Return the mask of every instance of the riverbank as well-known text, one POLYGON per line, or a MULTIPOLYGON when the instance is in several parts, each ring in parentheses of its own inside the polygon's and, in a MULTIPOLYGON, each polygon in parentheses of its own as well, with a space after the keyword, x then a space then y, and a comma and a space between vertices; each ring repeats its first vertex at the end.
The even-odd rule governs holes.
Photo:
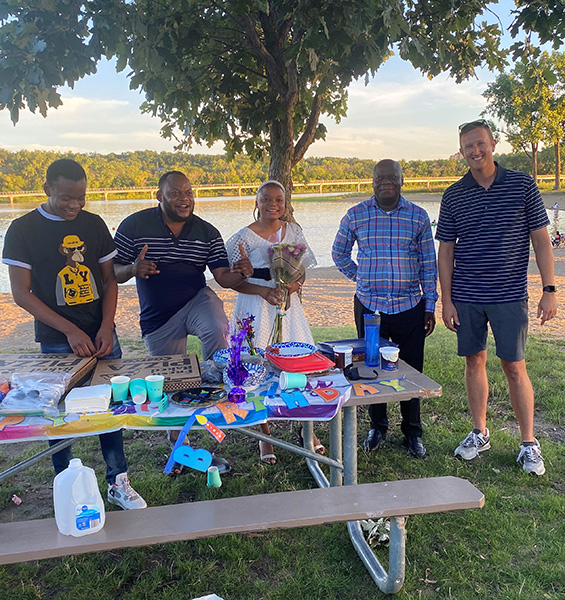
MULTIPOLYGON (((305 312, 311 327, 332 327, 354 325, 352 300, 356 285, 346 278, 334 267, 309 269, 303 300, 305 312)), ((34 342, 33 321, 29 314, 14 304, 11 294, 0 294, 0 312, 2 319, 4 333, 0 338, 0 352, 20 353, 38 351, 38 345, 34 342)), ((565 313, 561 312, 551 321, 540 327, 536 312, 541 286, 541 282, 533 256, 530 260, 528 283, 530 298, 530 333, 561 339, 565 339, 565 313)), ((136 341, 141 341, 141 336, 138 321, 139 309, 135 285, 120 285, 119 290, 119 297, 116 321, 120 338, 136 341)), ((556 284, 560 290, 565 289, 565 249, 554 250, 556 270, 556 284)), ((211 286, 224 301, 226 314, 231 315, 236 295, 234 291, 221 288, 213 281, 211 286)), ((436 309, 436 317, 441 320, 441 301, 436 309)))

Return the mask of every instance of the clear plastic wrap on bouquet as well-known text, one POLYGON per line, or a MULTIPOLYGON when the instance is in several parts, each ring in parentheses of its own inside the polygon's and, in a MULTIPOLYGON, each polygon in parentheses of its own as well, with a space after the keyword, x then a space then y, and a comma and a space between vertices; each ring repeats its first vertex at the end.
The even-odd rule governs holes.
POLYGON ((275 244, 269 248, 270 270, 277 287, 283 292, 283 298, 281 306, 277 310, 277 314, 274 322, 270 340, 270 344, 282 342, 282 320, 288 307, 289 298, 286 286, 298 281, 305 275, 306 267, 303 261, 307 248, 306 244, 295 242, 290 243, 281 243, 275 244))

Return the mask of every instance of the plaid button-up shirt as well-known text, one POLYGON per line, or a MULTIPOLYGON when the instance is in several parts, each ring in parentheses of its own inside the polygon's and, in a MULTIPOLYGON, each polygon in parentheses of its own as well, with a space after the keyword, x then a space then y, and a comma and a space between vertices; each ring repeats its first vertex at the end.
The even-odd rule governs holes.
POLYGON ((395 210, 388 212, 380 209, 373 195, 370 199, 349 209, 341 221, 332 249, 332 257, 339 271, 356 282, 356 293, 363 306, 391 315, 411 309, 424 298, 426 312, 434 312, 437 299, 437 269, 434 243, 429 218, 425 210, 401 197, 395 210), (357 243, 357 263, 352 258, 352 248, 357 243))

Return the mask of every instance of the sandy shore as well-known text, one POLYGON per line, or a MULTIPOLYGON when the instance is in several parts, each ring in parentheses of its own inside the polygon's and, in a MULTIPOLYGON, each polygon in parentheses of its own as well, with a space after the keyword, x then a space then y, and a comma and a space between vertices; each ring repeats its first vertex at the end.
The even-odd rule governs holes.
MULTIPOLYGON (((328 268, 316 268, 309 271, 303 298, 304 308, 310 324, 315 327, 325 326, 332 327, 354 324, 352 300, 355 288, 354 283, 345 278, 335 267, 328 268)), ((10 294, 0 294, 0 312, 3 321, 2 334, 0 338, 0 352, 26 352, 38 350, 38 346, 34 341, 33 320, 24 310, 15 305, 10 294)), ((120 338, 134 340, 142 340, 138 322, 138 304, 135 285, 120 285, 119 290, 119 300, 116 321, 120 338)), ((533 257, 530 262, 528 281, 530 299, 530 332, 558 338, 565 338, 565 315, 563 311, 550 322, 541 327, 536 316, 537 304, 540 295, 541 281, 533 257)), ((556 283, 562 291, 565 287, 565 250, 556 250, 556 283)), ((212 281, 212 286, 224 301, 226 313, 231 316, 236 292, 220 288, 212 281)), ((441 303, 437 303, 436 316, 440 320, 441 310, 441 303)))

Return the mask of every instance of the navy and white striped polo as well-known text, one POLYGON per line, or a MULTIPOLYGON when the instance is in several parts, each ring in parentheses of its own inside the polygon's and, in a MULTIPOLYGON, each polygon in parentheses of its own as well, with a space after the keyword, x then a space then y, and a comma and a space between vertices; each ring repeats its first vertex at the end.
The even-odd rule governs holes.
POLYGON ((195 215, 188 220, 177 238, 163 221, 160 205, 134 213, 125 219, 119 226, 115 236, 115 242, 118 253, 114 261, 119 264, 132 264, 147 243, 148 248, 145 258, 156 263, 160 273, 151 276, 147 279, 136 278, 136 282, 140 305, 140 324, 143 335, 153 332, 164 324, 196 295, 206 284, 204 273, 207 267, 211 270, 222 267, 229 267, 225 245, 219 232, 214 226, 195 215))
POLYGON ((496 177, 489 188, 485 189, 476 182, 470 171, 461 179, 446 190, 442 199, 436 235, 436 239, 442 242, 455 243, 454 250, 455 263, 452 281, 452 301, 484 304, 514 302, 527 299, 527 273, 530 244, 530 232, 547 226, 549 221, 540 193, 532 177, 524 173, 505 169, 496 163, 497 169, 496 177))

